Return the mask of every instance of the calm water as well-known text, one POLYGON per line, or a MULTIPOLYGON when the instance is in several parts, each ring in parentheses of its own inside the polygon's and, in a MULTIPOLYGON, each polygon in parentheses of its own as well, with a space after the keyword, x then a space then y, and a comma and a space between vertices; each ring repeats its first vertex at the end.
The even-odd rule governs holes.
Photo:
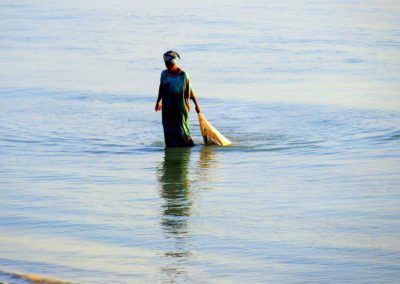
POLYGON ((400 276, 400 24, 400 5, 398 1, 294 1, 203 1, 197 4, 186 1, 151 1, 139 4, 134 1, 77 1, 1 1, 0 9, 0 283, 28 283, 12 277, 12 273, 32 273, 67 281, 85 283, 398 283, 400 276), (205 116, 234 143, 232 147, 203 147, 194 110, 190 121, 197 147, 189 149, 164 149, 160 114, 153 111, 162 65, 162 52, 175 48, 182 54, 182 65, 190 74, 205 116))

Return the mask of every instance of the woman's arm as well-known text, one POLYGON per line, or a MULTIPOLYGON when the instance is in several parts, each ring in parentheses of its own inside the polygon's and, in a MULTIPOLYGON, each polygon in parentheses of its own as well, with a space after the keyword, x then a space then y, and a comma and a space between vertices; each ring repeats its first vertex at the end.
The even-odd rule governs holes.
POLYGON ((186 89, 187 95, 186 97, 191 99, 194 103, 195 105, 195 109, 197 113, 200 113, 201 111, 201 109, 196 97, 195 93, 192 87, 190 80, 190 79, 186 74, 187 78, 186 85, 187 83, 186 89))
POLYGON ((193 91, 191 95, 191 100, 194 102, 196 111, 198 113, 202 112, 201 111, 200 105, 199 105, 196 97, 193 91))
POLYGON ((162 106, 161 101, 162 99, 161 84, 160 84, 158 96, 155 108, 156 113, 157 111, 161 111, 162 110, 162 106))

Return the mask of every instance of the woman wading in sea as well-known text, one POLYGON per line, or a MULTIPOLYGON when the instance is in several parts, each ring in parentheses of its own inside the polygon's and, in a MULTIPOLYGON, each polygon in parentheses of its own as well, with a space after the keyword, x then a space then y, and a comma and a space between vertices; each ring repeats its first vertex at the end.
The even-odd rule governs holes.
POLYGON ((194 146, 194 143, 190 135, 189 118, 189 110, 190 108, 189 99, 193 100, 197 114, 201 112, 200 108, 195 95, 192 89, 189 77, 186 72, 180 69, 177 64, 180 58, 179 54, 174 51, 168 51, 163 56, 167 69, 162 71, 158 96, 155 111, 162 111, 162 121, 164 132, 165 143, 167 147, 187 147, 194 146))

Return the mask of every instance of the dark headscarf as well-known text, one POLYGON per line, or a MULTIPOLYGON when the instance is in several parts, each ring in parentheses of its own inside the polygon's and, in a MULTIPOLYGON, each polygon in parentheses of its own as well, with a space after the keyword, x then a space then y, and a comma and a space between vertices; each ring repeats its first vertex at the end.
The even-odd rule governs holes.
POLYGON ((180 55, 176 52, 171 50, 164 53, 163 57, 165 62, 169 62, 175 64, 179 61, 180 57, 180 55))

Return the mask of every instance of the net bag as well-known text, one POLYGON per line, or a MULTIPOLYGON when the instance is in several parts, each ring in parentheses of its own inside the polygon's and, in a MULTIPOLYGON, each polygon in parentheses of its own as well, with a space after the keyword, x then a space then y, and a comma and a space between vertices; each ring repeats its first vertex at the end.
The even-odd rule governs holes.
POLYGON ((213 144, 222 146, 226 146, 231 144, 231 141, 229 140, 221 134, 218 130, 213 127, 201 113, 198 113, 199 123, 204 142, 206 145, 209 144, 213 144))

